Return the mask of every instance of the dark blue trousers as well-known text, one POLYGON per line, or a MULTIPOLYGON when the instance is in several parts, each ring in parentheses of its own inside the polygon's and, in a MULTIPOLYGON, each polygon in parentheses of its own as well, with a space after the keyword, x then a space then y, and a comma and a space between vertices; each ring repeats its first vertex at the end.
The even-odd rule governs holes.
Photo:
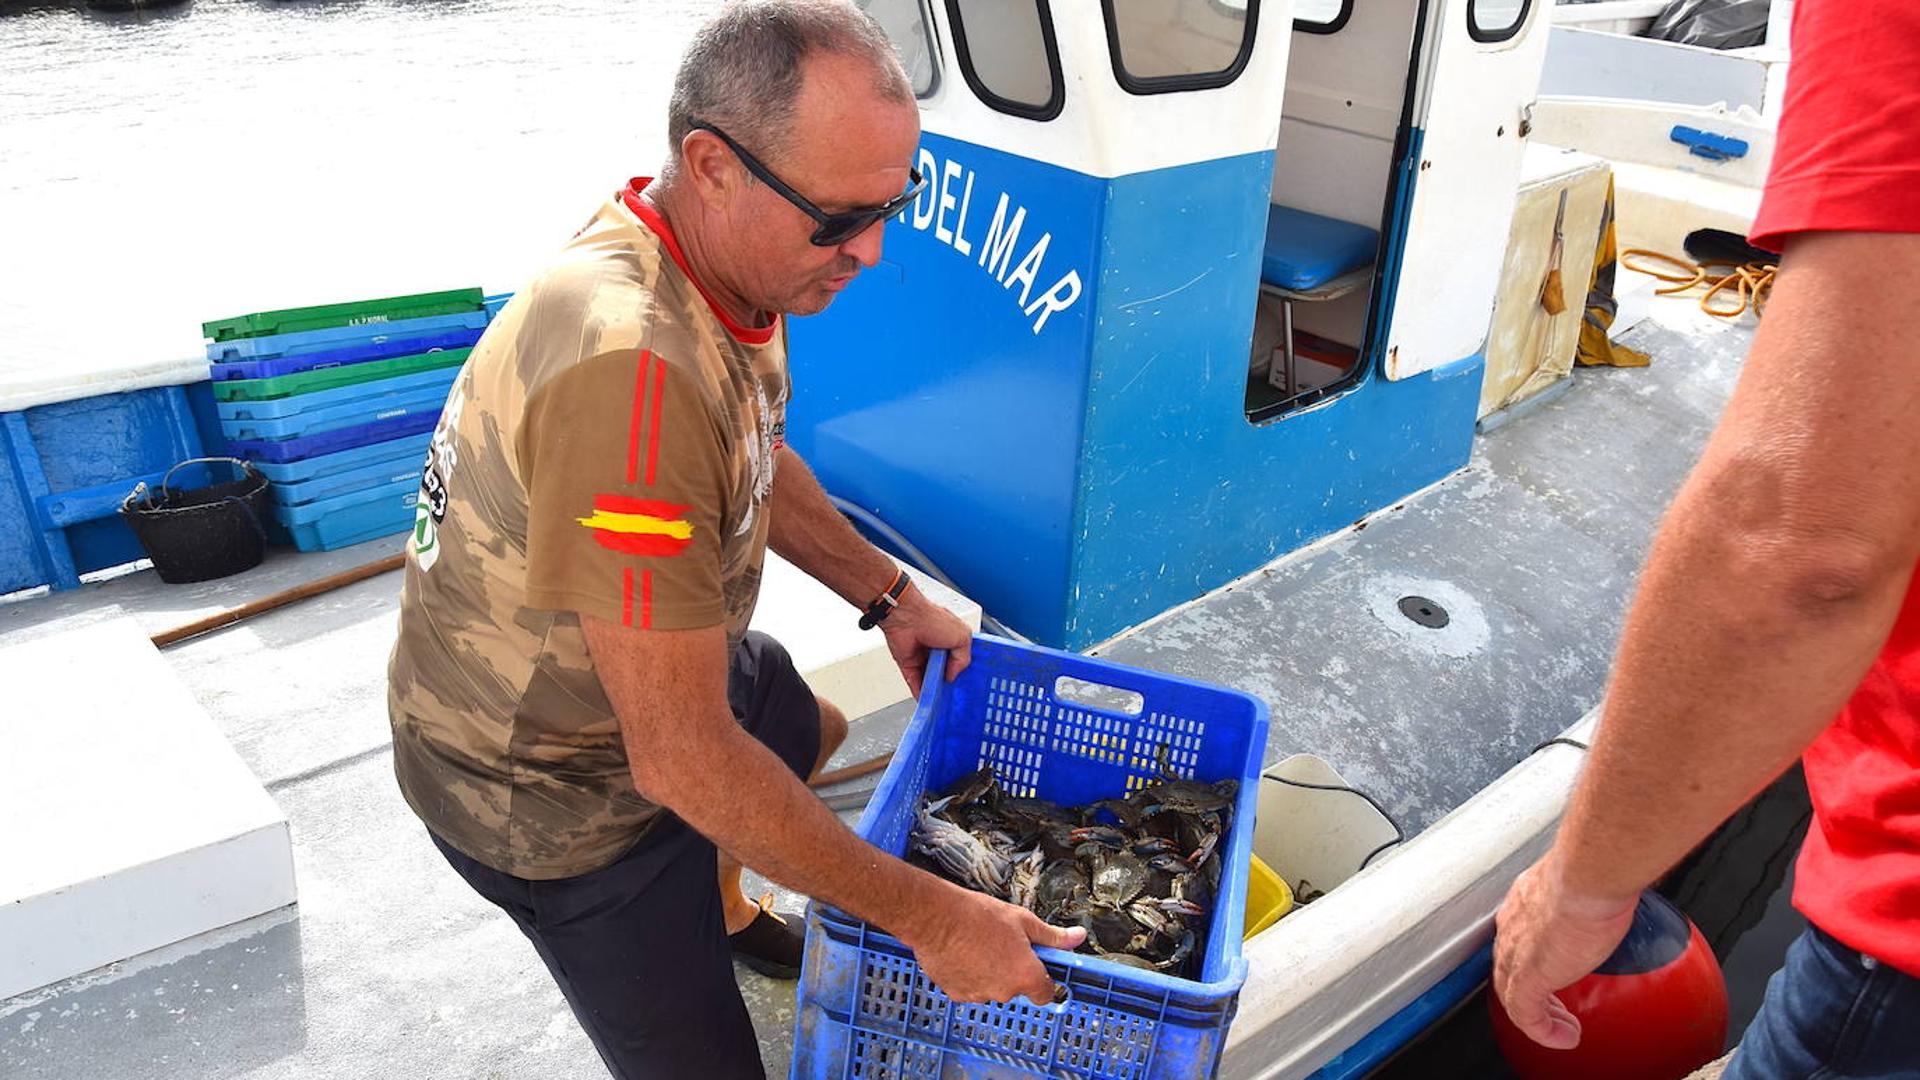
MULTIPOLYGON (((479 894, 502 909, 527 936, 616 1080, 763 1079, 756 1035, 736 983, 717 884, 715 845, 668 813, 611 865, 573 878, 533 881, 502 873, 432 837, 446 859, 479 894)), ((743 726, 804 779, 813 769, 820 745, 818 704, 782 647, 766 635, 750 634, 733 659, 729 682, 730 705, 743 726)))

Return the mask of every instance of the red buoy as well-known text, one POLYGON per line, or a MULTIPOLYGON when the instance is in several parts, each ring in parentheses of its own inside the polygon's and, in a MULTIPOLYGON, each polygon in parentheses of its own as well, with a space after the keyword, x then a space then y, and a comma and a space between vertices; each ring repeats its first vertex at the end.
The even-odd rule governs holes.
POLYGON ((1494 994, 1488 996, 1496 1043, 1517 1077, 1527 1080, 1678 1080, 1720 1056, 1727 1032, 1728 1011, 1725 981, 1717 961, 1698 929, 1669 901, 1648 890, 1641 895, 1630 927, 1619 947, 1595 972, 1557 993, 1581 1024, 1581 1043, 1572 1050, 1553 1050, 1537 1044, 1515 1026, 1494 994))

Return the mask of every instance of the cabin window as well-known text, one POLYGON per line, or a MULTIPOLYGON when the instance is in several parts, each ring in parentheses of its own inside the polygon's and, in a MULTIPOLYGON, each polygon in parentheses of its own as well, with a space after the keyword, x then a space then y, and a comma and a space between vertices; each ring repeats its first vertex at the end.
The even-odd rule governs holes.
POLYGON ((917 97, 923 99, 931 96, 937 87, 939 66, 936 62, 937 54, 930 23, 923 0, 859 0, 859 5, 880 24, 897 52, 917 97))
POLYGON ((1104 14, 1115 77, 1128 92, 1143 94, 1210 88, 1229 84, 1247 64, 1257 23, 1258 0, 1104 0, 1104 14))
POLYGON ((1504 42, 1514 37, 1524 23, 1531 5, 1531 0, 1469 0, 1468 9, 1469 33, 1473 40, 1483 43, 1504 42))
POLYGON ((1312 33, 1329 34, 1337 32, 1345 26, 1351 16, 1353 0, 1296 0, 1294 7, 1294 30, 1312 33))
POLYGON ((999 111, 1029 119, 1048 120, 1060 114, 1064 93, 1048 0, 947 0, 956 56, 965 80, 985 104, 999 111))

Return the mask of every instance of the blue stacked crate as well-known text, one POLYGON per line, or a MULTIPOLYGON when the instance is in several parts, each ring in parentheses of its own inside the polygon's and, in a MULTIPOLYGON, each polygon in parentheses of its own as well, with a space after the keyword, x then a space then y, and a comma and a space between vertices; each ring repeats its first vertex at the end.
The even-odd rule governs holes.
POLYGON ((253 462, 271 480, 272 538, 305 551, 329 550, 406 531, 413 525, 421 468, 434 425, 466 357, 497 307, 478 288, 257 314, 203 324, 220 424, 235 454, 253 462))

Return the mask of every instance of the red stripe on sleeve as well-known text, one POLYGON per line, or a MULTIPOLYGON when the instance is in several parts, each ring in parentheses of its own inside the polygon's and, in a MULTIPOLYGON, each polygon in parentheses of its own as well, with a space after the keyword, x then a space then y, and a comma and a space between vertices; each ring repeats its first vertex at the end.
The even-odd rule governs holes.
POLYGON ((651 629, 652 625, 653 590, 653 571, 649 569, 642 572, 641 602, 641 619, 640 628, 645 629, 651 629))
POLYGON ((623 571, 623 592, 622 625, 632 628, 633 622, 633 571, 631 567, 625 567, 623 571))
POLYGON ((663 362, 656 367, 648 441, 649 445, 645 483, 649 485, 655 484, 656 470, 660 437, 660 422, 664 389, 665 363, 663 362))
POLYGON ((629 483, 635 482, 637 478, 639 450, 643 417, 646 401, 646 379, 651 357, 650 351, 642 350, 640 354, 632 403, 626 477, 629 483))

